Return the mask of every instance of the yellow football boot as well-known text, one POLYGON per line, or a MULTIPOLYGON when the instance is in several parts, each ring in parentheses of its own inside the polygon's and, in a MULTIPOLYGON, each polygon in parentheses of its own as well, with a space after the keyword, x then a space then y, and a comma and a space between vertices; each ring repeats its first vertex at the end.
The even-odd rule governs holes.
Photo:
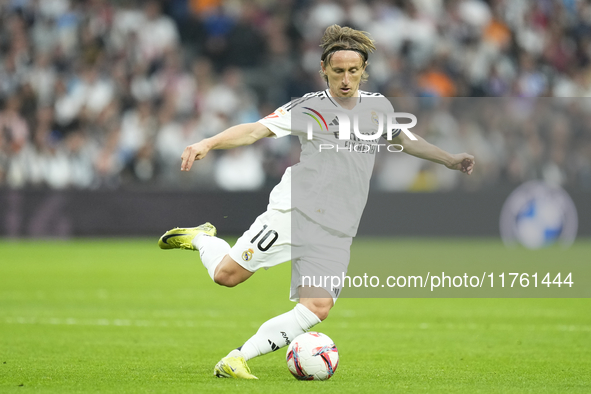
POLYGON ((255 379, 259 379, 252 374, 247 364, 245 359, 238 350, 233 350, 233 351, 217 363, 214 369, 214 375, 221 378, 255 379))
POLYGON ((201 233, 211 236, 215 236, 217 232, 216 228, 210 223, 208 222, 197 227, 191 228, 175 228, 166 232, 159 240, 158 244, 161 249, 173 249, 177 248, 182 249, 197 250, 192 243, 193 238, 201 233))

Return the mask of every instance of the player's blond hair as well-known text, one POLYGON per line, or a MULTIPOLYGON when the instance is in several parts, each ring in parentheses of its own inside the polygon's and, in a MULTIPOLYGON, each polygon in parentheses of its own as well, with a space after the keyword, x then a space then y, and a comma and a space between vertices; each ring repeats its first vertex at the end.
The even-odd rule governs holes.
MULTIPOLYGON (((367 32, 357 30, 347 27, 343 27, 335 24, 330 26, 326 29, 321 41, 320 47, 324 48, 321 59, 325 64, 330 64, 330 59, 335 52, 345 50, 350 50, 359 53, 362 57, 364 66, 368 65, 368 59, 369 53, 373 52, 376 48, 374 42, 369 36, 367 32)), ((363 82, 367 80, 369 76, 364 69, 361 79, 363 82)), ((328 82, 328 78, 321 68, 320 73, 326 82, 328 82)))

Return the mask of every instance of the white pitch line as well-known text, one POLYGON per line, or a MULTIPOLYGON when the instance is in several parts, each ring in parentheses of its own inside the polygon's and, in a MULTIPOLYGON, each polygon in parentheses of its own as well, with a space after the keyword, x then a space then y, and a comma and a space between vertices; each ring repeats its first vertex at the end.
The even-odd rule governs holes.
POLYGON ((198 321, 184 320, 170 320, 126 319, 111 319, 99 318, 95 319, 66 317, 68 318, 46 317, 5 317, 4 319, 0 319, 0 323, 11 324, 38 325, 59 325, 82 326, 104 326, 127 327, 135 326, 136 327, 177 327, 181 328, 208 327, 234 327, 235 324, 217 322, 209 320, 198 321))
POLYGON ((377 325, 370 323, 365 323, 353 324, 343 322, 339 323, 335 323, 337 327, 343 327, 346 325, 348 329, 352 329, 352 327, 356 327, 364 329, 375 329, 377 326, 379 329, 400 330, 440 330, 444 329, 452 331, 471 330, 494 331, 526 331, 530 332, 535 331, 577 332, 591 332, 591 325, 565 324, 497 324, 457 323, 425 323, 425 322, 413 324, 414 323, 395 322, 377 323, 377 325))
MULTIPOLYGON (((64 318, 50 317, 5 317, 0 319, 0 323, 11 324, 48 325, 91 326, 138 327, 164 327, 187 328, 203 327, 234 328, 235 324, 231 322, 222 322, 205 319, 200 321, 186 320, 160 320, 138 319, 75 318, 71 317, 64 318)), ((415 324, 398 322, 394 324, 380 324, 380 328, 387 328, 405 330, 419 329, 424 330, 438 330, 442 329, 455 330, 461 330, 520 331, 548 331, 571 332, 591 332, 591 325, 542 324, 538 325, 532 324, 521 325, 517 324, 477 324, 473 323, 465 324, 456 324, 452 323, 442 324, 425 323, 415 324)), ((352 325, 342 322, 350 329, 352 325)), ((360 324, 358 328, 363 328, 366 324, 360 324)))

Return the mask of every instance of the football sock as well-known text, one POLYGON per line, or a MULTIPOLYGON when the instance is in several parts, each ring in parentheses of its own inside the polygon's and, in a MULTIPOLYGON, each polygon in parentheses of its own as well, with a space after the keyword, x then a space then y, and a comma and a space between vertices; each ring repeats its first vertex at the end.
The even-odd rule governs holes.
POLYGON ((215 270, 226 254, 228 254, 231 248, 227 242, 220 238, 201 233, 194 237, 192 243, 199 251, 202 263, 207 270, 210 277, 214 279, 215 270))
POLYGON ((238 349, 234 349, 226 356, 229 357, 244 357, 243 353, 238 349))
POLYGON ((273 318, 262 324, 257 333, 248 340, 240 349, 246 360, 265 354, 269 353, 287 345, 298 336, 302 334, 321 321, 315 314, 302 304, 298 303, 294 309, 288 312, 273 318))

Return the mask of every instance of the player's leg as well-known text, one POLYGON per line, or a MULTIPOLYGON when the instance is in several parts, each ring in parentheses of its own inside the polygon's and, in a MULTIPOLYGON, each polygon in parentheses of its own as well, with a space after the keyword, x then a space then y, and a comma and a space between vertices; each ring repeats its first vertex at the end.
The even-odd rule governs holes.
POLYGON ((217 284, 228 287, 233 287, 245 281, 255 273, 248 270, 239 264, 231 257, 227 253, 215 269, 213 279, 217 284))
POLYGON ((335 300, 329 292, 322 288, 310 287, 299 287, 299 292, 300 298, 299 302, 312 312, 323 322, 328 316, 330 311, 335 304, 335 300))
MULTIPOLYGON (((254 357, 271 352, 289 344, 293 339, 321 321, 315 313, 299 302, 291 311, 275 317, 262 324, 255 334, 237 349, 233 350, 214 367, 214 374, 219 377, 229 377, 251 379, 255 379, 245 362, 254 357)), ((234 263, 249 271, 270 267, 290 260, 292 247, 291 242, 291 213, 275 211, 262 215, 255 222, 249 231, 245 233, 232 249, 229 254, 234 263)), ((217 281, 225 275, 236 278, 236 268, 231 264, 221 263, 215 276, 217 281)))
POLYGON ((299 287, 300 301, 291 311, 275 317, 262 324, 255 334, 240 347, 233 350, 214 367, 214 374, 219 377, 227 377, 249 379, 257 379, 252 374, 246 362, 252 358, 272 352, 288 345, 298 336, 306 332, 327 317, 330 310, 334 305, 333 295, 321 288, 305 288, 299 287))
POLYGON ((163 249, 179 248, 183 249, 198 250, 203 264, 214 282, 221 285, 229 287, 233 287, 247 280, 254 272, 246 269, 240 265, 229 255, 231 248, 229 244, 224 240, 215 236, 216 231, 214 226, 206 222, 206 224, 195 228, 175 229, 169 231, 162 236, 159 243, 163 249))
MULTIPOLYGON (((257 379, 251 372, 246 363, 249 359, 275 351, 289 344, 293 339, 307 331, 322 320, 302 303, 298 303, 292 310, 269 320, 262 324, 255 334, 237 349, 233 350, 216 365, 214 369, 214 374, 219 377, 228 377, 250 379, 257 379)), ((330 306, 312 302, 309 298, 306 303, 311 305, 325 316, 328 314, 326 308, 330 309, 330 306)))
MULTIPOLYGON (((219 377, 229 377, 249 379, 257 379, 251 373, 246 362, 255 357, 270 353, 288 345, 298 336, 306 332, 327 317, 336 299, 336 294, 323 288, 307 287, 298 287, 297 291, 298 302, 294 309, 271 319, 262 324, 255 334, 240 347, 232 351, 218 363, 214 369, 214 374, 219 377)), ((292 265, 301 266, 292 261, 292 265)), ((292 300, 297 299, 291 296, 292 300)))
POLYGON ((330 295, 322 289, 316 289, 325 293, 326 297, 320 298, 302 298, 296 306, 292 310, 271 319, 262 324, 255 335, 252 336, 240 349, 246 360, 269 353, 287 345, 297 337, 325 319, 334 304, 334 302, 330 295))
POLYGON ((214 226, 208 223, 192 228, 176 228, 168 231, 160 238, 158 243, 161 249, 185 249, 199 251, 202 262, 211 278, 218 284, 229 287, 233 287, 247 280, 259 268, 273 266, 290 260, 289 246, 290 242, 290 213, 271 210, 259 216, 252 225, 238 240, 233 248, 223 239, 216 237, 217 231, 214 226))
POLYGON ((175 228, 166 232, 158 241, 159 248, 167 250, 174 249, 183 249, 199 251, 202 262, 213 281, 217 267, 227 259, 227 255, 231 248, 229 244, 223 239, 216 237, 217 229, 209 222, 197 227, 189 228, 175 228))
POLYGON ((229 244, 222 239, 206 234, 199 234, 193 239, 192 243, 200 253, 201 261, 208 271, 210 276, 214 282, 222 286, 233 287, 245 281, 253 275, 254 271, 250 271, 239 264, 229 255, 231 248, 229 244))

